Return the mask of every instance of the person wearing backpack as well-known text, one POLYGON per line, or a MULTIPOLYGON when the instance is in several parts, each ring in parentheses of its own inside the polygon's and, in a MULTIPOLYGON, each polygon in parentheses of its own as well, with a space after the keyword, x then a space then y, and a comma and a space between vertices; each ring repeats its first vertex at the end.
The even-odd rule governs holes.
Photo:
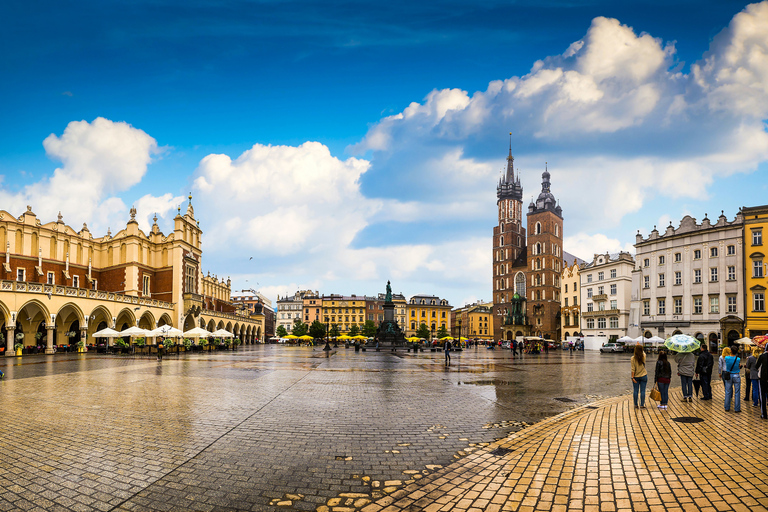
POLYGON ((732 399, 734 403, 734 412, 741 412, 741 398, 740 394, 741 390, 740 364, 741 360, 737 355, 733 355, 729 348, 723 349, 723 369, 721 374, 725 388, 725 404, 724 402, 725 411, 729 411, 732 399))
POLYGON ((445 366, 449 366, 450 364, 450 353, 452 346, 451 342, 447 340, 446 340, 444 344, 445 362, 445 366))

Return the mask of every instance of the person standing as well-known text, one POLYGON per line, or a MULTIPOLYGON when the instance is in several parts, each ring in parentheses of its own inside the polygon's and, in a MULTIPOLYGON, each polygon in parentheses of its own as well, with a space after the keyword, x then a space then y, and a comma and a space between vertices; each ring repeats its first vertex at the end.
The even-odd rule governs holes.
POLYGON ((164 339, 161 337, 158 344, 157 351, 157 360, 162 362, 162 358, 164 353, 164 344, 163 346, 164 339))
POLYGON ((724 402, 725 411, 729 411, 732 398, 734 403, 734 412, 740 412, 741 400, 740 394, 741 390, 740 364, 741 360, 737 355, 733 355, 729 348, 723 349, 723 366, 722 377, 725 388, 725 404, 724 402))
POLYGON ((512 340, 511 344, 512 352, 513 356, 517 356, 517 351, 518 345, 516 340, 512 340))
POLYGON ((681 379, 683 398, 683 402, 692 402, 693 389, 692 388, 692 382, 695 371, 695 355, 690 352, 686 353, 679 353, 674 356, 678 367, 677 372, 681 379))
POLYGON ((711 379, 714 362, 712 355, 708 351, 706 344, 703 344, 702 348, 696 364, 696 373, 699 375, 702 389, 702 396, 701 400, 711 400, 712 396, 711 379))
POLYGON ((646 358, 642 345, 635 345, 634 353, 631 359, 631 374, 633 386, 633 396, 635 409, 640 408, 645 409, 645 395, 648 377, 645 362, 646 358), (640 404, 638 407, 638 395, 640 395, 640 404))
POLYGON ((671 366, 668 361, 666 352, 661 349, 655 368, 655 383, 658 387, 659 391, 661 395, 661 399, 658 408, 665 410, 667 409, 669 387, 671 380, 671 366))
POLYGON ((767 404, 768 400, 768 345, 767 343, 764 352, 759 356, 755 368, 758 374, 760 395, 761 419, 768 419, 768 408, 767 404))
POLYGON ((450 364, 450 354, 451 348, 452 346, 450 341, 446 340, 444 344, 445 362, 445 366, 449 366, 450 364))
POLYGON ((751 385, 751 391, 753 406, 759 406, 760 397, 758 371, 756 367, 758 358, 760 354, 759 348, 754 348, 752 352, 747 359, 745 365, 745 378, 748 379, 747 390, 745 393, 745 401, 749 401, 750 389, 750 383, 751 385))

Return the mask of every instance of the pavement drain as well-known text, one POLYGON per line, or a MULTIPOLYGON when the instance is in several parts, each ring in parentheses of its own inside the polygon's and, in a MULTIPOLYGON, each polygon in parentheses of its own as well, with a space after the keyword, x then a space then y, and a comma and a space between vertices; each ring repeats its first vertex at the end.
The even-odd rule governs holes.
POLYGON ((512 452, 512 450, 510 449, 500 447, 490 452, 491 455, 499 456, 503 456, 507 454, 512 452))
POLYGON ((565 403, 572 403, 577 401, 575 400, 570 398, 564 397, 556 397, 558 398, 554 398, 554 400, 559 401, 565 403))
POLYGON ((338 454, 335 458, 335 460, 344 461, 349 461, 353 460, 351 456, 339 455, 338 454))
POLYGON ((598 407, 594 406, 588 406, 590 405, 584 407, 587 409, 598 409, 598 407))
POLYGON ((695 417, 674 417, 676 418, 671 418, 673 421, 683 423, 697 423, 702 422, 705 420, 703 418, 695 417))

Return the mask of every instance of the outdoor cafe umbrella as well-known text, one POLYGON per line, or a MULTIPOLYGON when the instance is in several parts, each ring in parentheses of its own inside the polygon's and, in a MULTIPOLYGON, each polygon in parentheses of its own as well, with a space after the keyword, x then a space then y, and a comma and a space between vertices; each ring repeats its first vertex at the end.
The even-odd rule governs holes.
POLYGON ((299 337, 299 339, 307 341, 310 341, 314 339, 312 336, 307 335, 303 335, 299 337))
POLYGON ((211 333, 205 329, 200 327, 196 327, 184 332, 183 335, 184 337, 195 338, 205 338, 211 335, 211 333))
POLYGON ((132 326, 118 333, 120 337, 124 336, 137 337, 147 336, 150 331, 140 328, 137 326, 132 326))
POLYGON ((625 335, 615 341, 623 343, 628 343, 635 342, 636 340, 630 337, 625 335))
POLYGON ((663 346, 671 350, 680 353, 685 353, 692 352, 700 348, 700 343, 697 339, 685 334, 677 334, 666 339, 663 346))
POLYGON ((156 328, 148 333, 148 336, 155 337, 159 336, 168 337, 179 337, 183 336, 183 332, 179 329, 176 328, 169 325, 164 325, 156 328))
POLYGON ((422 339, 414 336, 412 337, 406 338, 407 341, 412 342, 416 342, 421 340, 422 339))
POLYGON ((753 341, 758 347, 765 348, 766 344, 768 341, 768 336, 764 335, 760 336, 754 336, 753 341))
POLYGON ((754 346, 755 344, 751 339, 747 337, 743 337, 735 341, 736 344, 751 346, 754 346))
POLYGON ((120 333, 108 327, 99 331, 98 331, 92 335, 95 338, 111 338, 120 337, 121 335, 120 333))
POLYGON ((224 329, 219 329, 210 334, 212 335, 211 336, 218 338, 230 338, 234 337, 234 335, 228 331, 224 329))

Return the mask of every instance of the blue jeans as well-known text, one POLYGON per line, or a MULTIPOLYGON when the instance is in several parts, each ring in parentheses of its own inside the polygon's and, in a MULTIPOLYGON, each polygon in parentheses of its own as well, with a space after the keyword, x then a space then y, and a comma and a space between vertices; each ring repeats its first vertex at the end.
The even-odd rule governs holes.
POLYGON ((640 405, 643 406, 645 405, 645 401, 646 387, 648 379, 647 375, 640 377, 635 377, 633 384, 633 393, 634 405, 637 406, 638 404, 638 393, 640 396, 640 405))
POLYGON ((661 396, 661 400, 659 405, 667 405, 668 401, 668 392, 670 384, 671 383, 666 383, 659 382, 657 383, 661 396))
POLYGON ((757 406, 760 400, 759 381, 759 379, 751 379, 752 389, 752 397, 753 405, 757 406))
POLYGON ((741 382, 740 375, 732 372, 730 380, 724 381, 725 391, 725 411, 730 411, 731 400, 733 397, 734 405, 734 412, 740 412, 740 401, 741 399, 740 394, 741 382))
POLYGON ((681 380, 682 392, 684 398, 692 398, 693 391, 692 386, 693 376, 688 376, 680 375, 681 380))

